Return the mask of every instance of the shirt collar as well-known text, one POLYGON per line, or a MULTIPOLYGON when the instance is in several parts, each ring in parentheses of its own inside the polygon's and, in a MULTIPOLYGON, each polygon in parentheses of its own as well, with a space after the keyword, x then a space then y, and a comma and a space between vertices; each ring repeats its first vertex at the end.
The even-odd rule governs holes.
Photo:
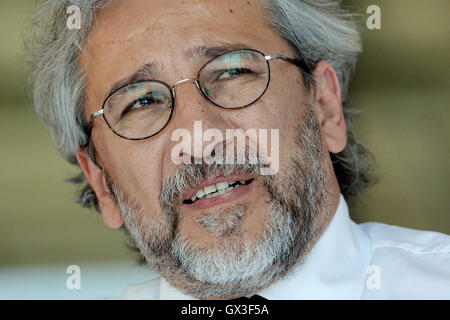
MULTIPOLYGON (((333 218, 324 232, 305 259, 303 263, 297 266, 291 273, 256 294, 269 299, 295 299, 360 299, 363 290, 370 260, 370 241, 368 237, 350 218, 347 203, 341 194, 339 205, 333 218)), ((181 292, 169 284, 165 279, 161 278, 160 285, 160 300, 176 300, 180 299, 189 300, 196 299, 181 292)))

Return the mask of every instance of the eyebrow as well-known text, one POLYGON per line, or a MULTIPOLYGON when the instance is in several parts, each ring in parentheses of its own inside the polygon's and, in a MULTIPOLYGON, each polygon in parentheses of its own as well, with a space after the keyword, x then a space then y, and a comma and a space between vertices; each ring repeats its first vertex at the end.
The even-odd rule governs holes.
MULTIPOLYGON (((247 45, 234 43, 235 44, 229 44, 218 46, 206 46, 202 45, 196 46, 185 51, 184 55, 185 59, 193 62, 200 61, 213 58, 222 54, 237 50, 247 49, 251 48, 247 45)), ((160 72, 158 67, 154 62, 150 62, 145 64, 138 69, 130 75, 124 78, 119 80, 113 84, 106 97, 108 97, 113 93, 121 88, 126 86, 129 84, 145 80, 151 80, 160 72)))

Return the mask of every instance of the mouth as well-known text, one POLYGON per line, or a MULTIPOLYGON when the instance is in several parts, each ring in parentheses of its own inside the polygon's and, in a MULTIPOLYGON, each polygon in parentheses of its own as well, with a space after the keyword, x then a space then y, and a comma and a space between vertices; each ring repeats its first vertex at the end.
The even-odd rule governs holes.
POLYGON ((193 208, 203 209, 234 200, 244 195, 249 191, 254 178, 234 177, 220 177, 222 178, 213 179, 216 181, 209 181, 195 188, 190 190, 184 194, 184 199, 183 204, 193 208))

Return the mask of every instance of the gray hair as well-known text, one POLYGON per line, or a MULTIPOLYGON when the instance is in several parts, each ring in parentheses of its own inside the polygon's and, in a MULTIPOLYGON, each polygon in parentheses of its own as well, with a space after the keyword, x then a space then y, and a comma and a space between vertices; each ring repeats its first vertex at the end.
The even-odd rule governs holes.
MULTIPOLYGON (((94 24, 96 10, 109 4, 115 0, 48 0, 43 2, 34 9, 31 31, 25 38, 31 70, 30 83, 35 110, 40 118, 50 127, 55 146, 64 159, 77 166, 76 155, 80 147, 90 142, 89 153, 95 161, 92 142, 87 139, 84 106, 86 91, 86 82, 79 63, 79 55, 94 24), (80 8, 82 20, 82 30, 71 30, 65 26, 68 16, 66 10, 70 5, 76 5, 80 8)), ((352 204, 363 190, 374 182, 372 158, 370 152, 359 143, 354 133, 353 122, 357 112, 347 107, 349 81, 362 48, 360 36, 353 16, 342 9, 338 0, 266 0, 265 13, 268 22, 291 46, 298 56, 303 58, 312 70, 320 60, 330 61, 336 71, 341 85, 347 129, 348 143, 344 151, 338 154, 330 154, 343 196, 352 204)), ((97 198, 82 173, 70 181, 84 185, 77 200, 82 206, 98 208, 97 198)), ((307 89, 314 85, 314 80, 311 75, 302 71, 307 89)))

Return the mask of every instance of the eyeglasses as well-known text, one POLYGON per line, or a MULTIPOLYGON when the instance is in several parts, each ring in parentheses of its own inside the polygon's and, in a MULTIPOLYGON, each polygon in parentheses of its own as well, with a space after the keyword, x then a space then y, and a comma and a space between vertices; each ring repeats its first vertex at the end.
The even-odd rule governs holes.
POLYGON ((150 138, 161 132, 168 124, 174 115, 176 94, 175 87, 183 83, 190 81, 194 82, 205 98, 217 107, 228 109, 239 109, 249 106, 261 98, 269 87, 270 79, 270 60, 279 59, 292 63, 309 73, 309 68, 304 60, 294 59, 278 54, 267 56, 257 50, 249 49, 233 51, 216 56, 204 64, 200 69, 196 79, 190 78, 178 81, 171 88, 167 83, 156 80, 146 80, 128 84, 112 92, 105 100, 101 110, 91 114, 88 126, 88 136, 90 136, 94 120, 101 114, 109 127, 116 135, 128 140, 142 140, 150 138))

